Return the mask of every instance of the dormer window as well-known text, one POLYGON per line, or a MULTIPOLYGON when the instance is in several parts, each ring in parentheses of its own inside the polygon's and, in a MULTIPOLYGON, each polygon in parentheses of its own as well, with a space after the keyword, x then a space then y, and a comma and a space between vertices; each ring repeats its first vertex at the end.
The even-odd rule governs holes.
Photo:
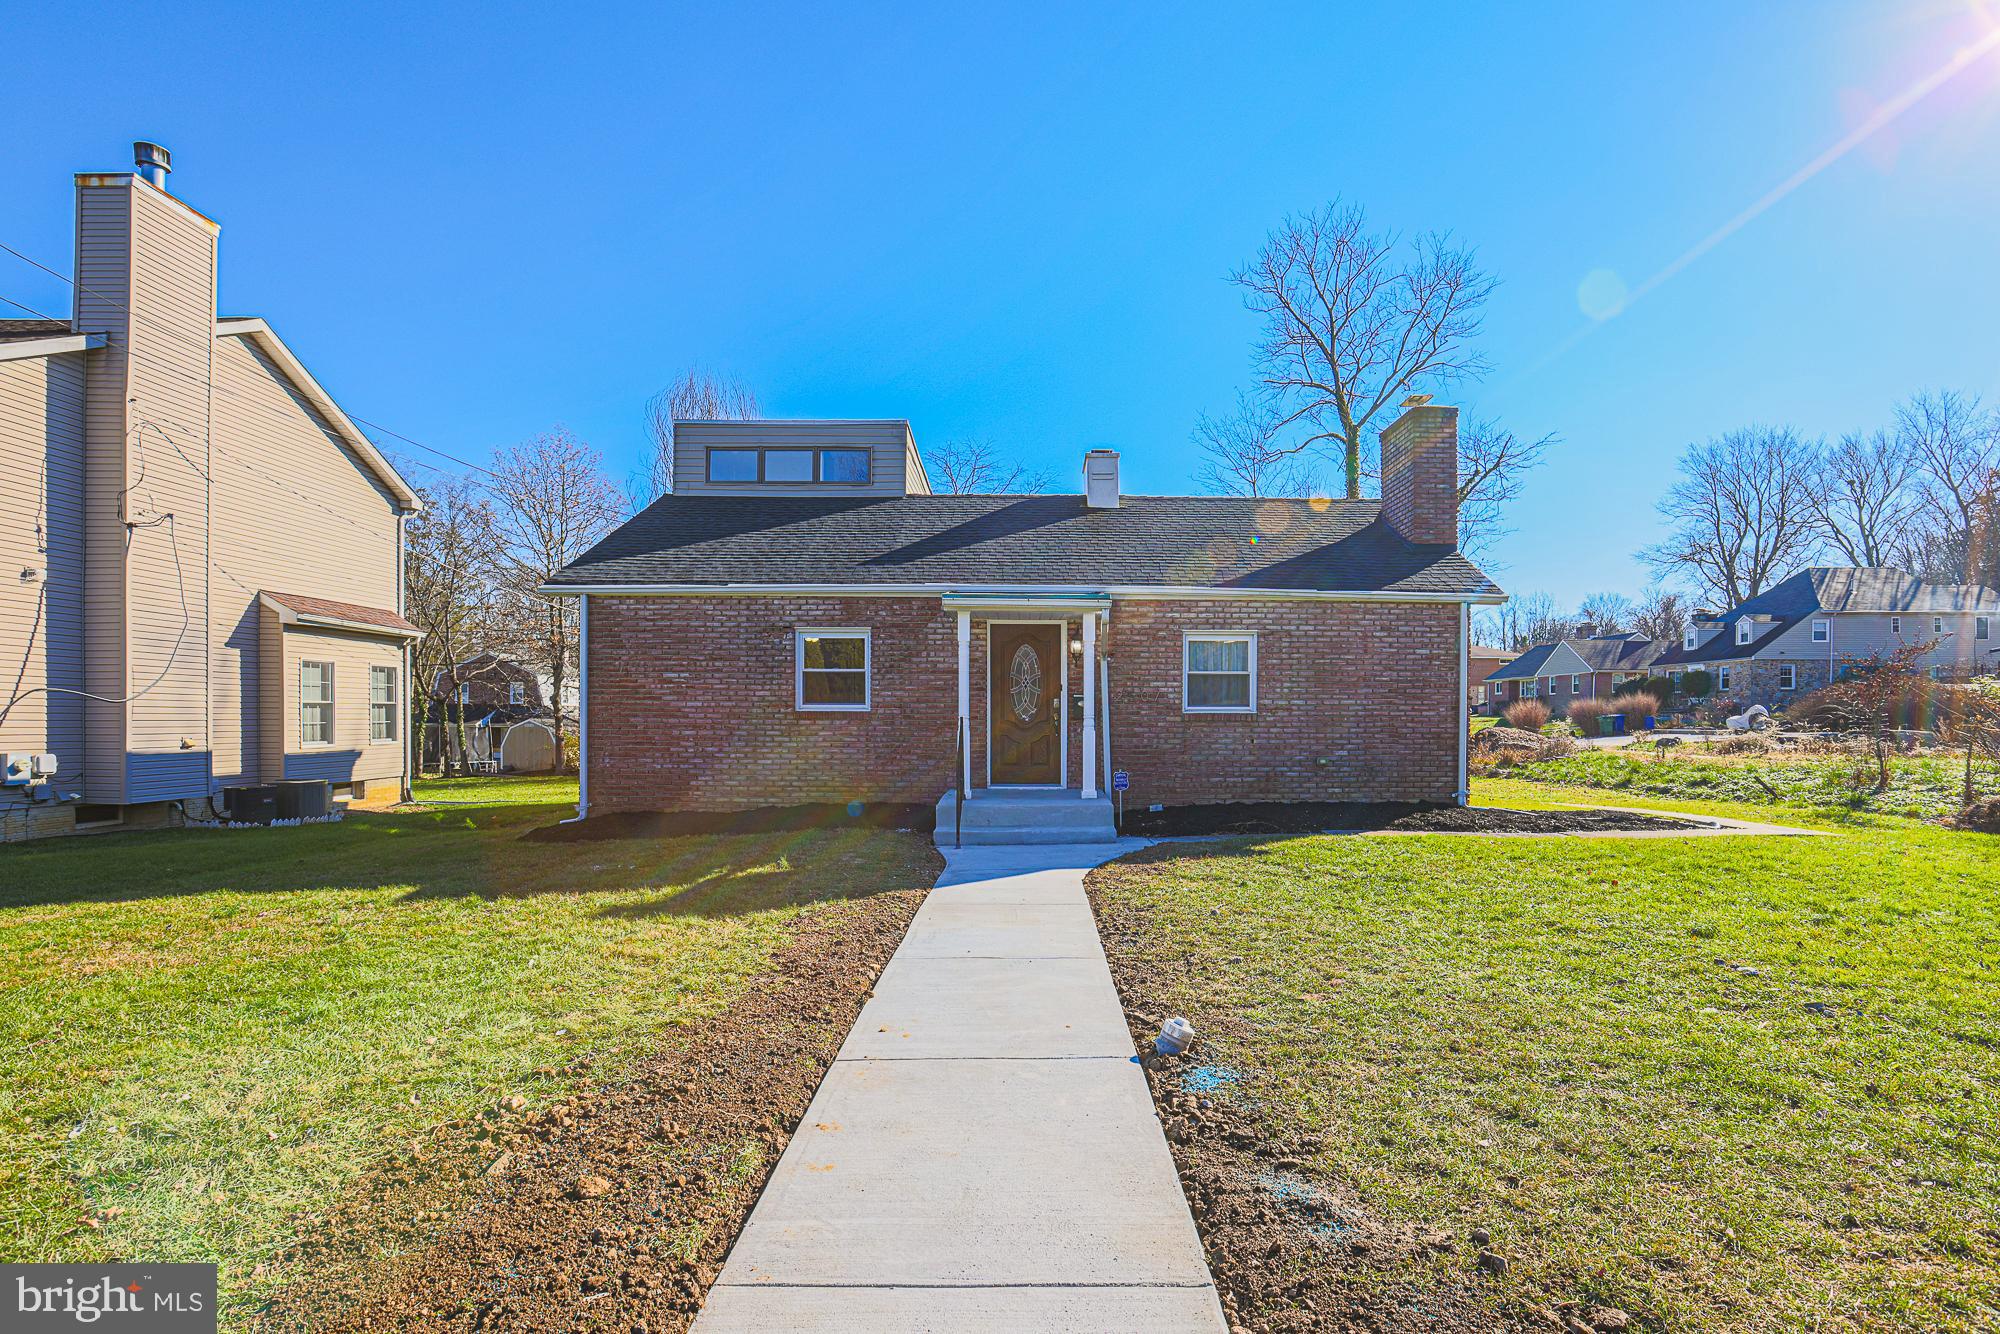
POLYGON ((871 479, 871 451, 859 448, 833 448, 823 449, 720 447, 706 450, 706 479, 709 483, 866 485, 871 479))
POLYGON ((1751 642, 1753 635, 1754 627, 1753 623, 1747 620, 1740 620, 1736 623, 1735 632, 1735 644, 1740 645, 1745 645, 1751 642))
POLYGON ((1690 626, 1684 630, 1683 647, 1685 651, 1694 651, 1698 646, 1698 631, 1690 626))

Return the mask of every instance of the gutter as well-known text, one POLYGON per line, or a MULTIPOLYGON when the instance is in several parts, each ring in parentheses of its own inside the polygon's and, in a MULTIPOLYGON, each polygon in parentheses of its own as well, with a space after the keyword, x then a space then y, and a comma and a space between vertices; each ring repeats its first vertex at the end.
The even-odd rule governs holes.
POLYGON ((980 594, 1028 597, 1102 597, 1157 600, 1204 600, 1227 599, 1289 601, 1307 600, 1458 605, 1501 605, 1507 596, 1498 590, 1473 593, 1438 593, 1414 591, 1289 589, 1169 586, 999 585, 937 584, 884 585, 740 583, 702 584, 544 584, 535 590, 544 596, 750 596, 939 597, 980 594))

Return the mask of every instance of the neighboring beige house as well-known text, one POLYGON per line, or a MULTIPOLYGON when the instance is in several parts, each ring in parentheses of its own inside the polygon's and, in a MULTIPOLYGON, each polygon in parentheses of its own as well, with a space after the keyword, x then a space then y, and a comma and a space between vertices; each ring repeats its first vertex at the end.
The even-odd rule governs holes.
POLYGON ((137 171, 75 176, 74 318, 0 321, 0 527, 8 593, 0 602, 0 741, 8 766, 0 794, 0 836, 9 839, 92 826, 160 824, 212 815, 212 801, 229 786, 320 777, 357 796, 373 785, 400 786, 407 771, 407 648, 418 631, 403 617, 402 522, 419 507, 413 491, 261 319, 216 317, 218 225, 167 191, 165 151, 140 143, 137 171))

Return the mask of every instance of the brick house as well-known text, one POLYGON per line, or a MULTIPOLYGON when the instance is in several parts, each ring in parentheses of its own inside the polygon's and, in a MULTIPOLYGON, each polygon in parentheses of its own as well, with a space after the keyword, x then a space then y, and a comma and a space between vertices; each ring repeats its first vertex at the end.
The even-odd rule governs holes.
POLYGON ((1473 644, 1468 651, 1469 706, 1474 713, 1497 713, 1500 707, 1493 689, 1488 683, 1488 677, 1515 656, 1506 650, 1495 646, 1473 644))
POLYGON ((1690 671, 1706 671, 1714 681, 1714 697, 1741 706, 1760 704, 1775 710, 1838 677, 1845 662, 1889 655, 1904 645, 1930 644, 1918 663, 1935 679, 1953 679, 1994 673, 2000 649, 1995 627, 2000 618, 2000 590, 1977 585, 1927 583, 1906 572, 1888 567, 1812 567, 1794 574, 1725 612, 1695 611, 1681 644, 1668 646, 1658 657, 1654 673, 1671 675, 1677 683, 1690 671))
POLYGON ((1495 713, 1519 699, 1540 699, 1559 717, 1574 699, 1610 696, 1629 679, 1650 675, 1663 647, 1636 631, 1600 635, 1588 633, 1534 646, 1493 669, 1485 678, 1489 705, 1495 713))
POLYGON ((815 803, 934 804, 964 784, 974 805, 1026 791, 1102 805, 1111 772, 1129 773, 1128 803, 1169 805, 1272 800, 1463 801, 1470 608, 1503 596, 1456 548, 1456 409, 1413 402, 1382 434, 1384 499, 1364 501, 1121 495, 1116 452, 1086 454, 1084 495, 933 495, 906 422, 680 422, 674 432, 676 488, 565 569, 543 591, 582 600, 582 811, 724 811, 815 803))

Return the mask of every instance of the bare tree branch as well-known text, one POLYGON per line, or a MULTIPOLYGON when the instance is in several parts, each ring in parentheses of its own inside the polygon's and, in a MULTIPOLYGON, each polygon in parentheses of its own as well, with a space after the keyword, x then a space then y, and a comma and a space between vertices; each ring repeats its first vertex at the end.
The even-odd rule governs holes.
POLYGON ((1607 591, 1589 594, 1581 603, 1578 614, 1579 630, 1599 634, 1620 633, 1630 628, 1638 610, 1630 598, 1616 592, 1607 591))
POLYGON ((1752 427, 1688 448, 1680 462, 1681 477, 1658 502, 1657 509, 1673 528, 1666 540, 1640 553, 1663 577, 1683 577, 1728 607, 1744 601, 1816 555, 1821 543, 1811 492, 1816 484, 1817 451, 1789 428, 1752 427))
POLYGON ((1666 642, 1680 642, 1688 625, 1689 609, 1686 597, 1655 584, 1642 594, 1630 617, 1629 628, 1655 641, 1666 642))
POLYGON ((1210 493, 1254 497, 1303 497, 1322 492, 1320 473, 1311 460, 1284 446, 1281 438, 1283 414, 1269 398, 1239 393, 1235 410, 1222 418, 1201 414, 1191 434, 1202 456, 1196 479, 1210 493))
POLYGON ((750 420, 760 416, 759 402, 753 391, 737 378, 718 375, 697 367, 685 371, 676 381, 651 397, 646 404, 645 421, 651 448, 645 469, 631 480, 629 487, 633 508, 639 508, 672 490, 673 423, 678 420, 750 420))
POLYGON ((1475 423, 1458 436, 1458 527, 1460 548, 1475 559, 1487 553, 1495 542, 1509 531, 1501 524, 1505 507, 1519 496, 1526 485, 1526 474, 1541 463, 1558 438, 1551 434, 1535 439, 1522 438, 1490 421, 1475 423))
POLYGON ((925 450, 922 456, 934 490, 941 494, 1031 494, 1046 490, 1051 480, 1047 470, 1034 468, 1005 456, 992 440, 984 438, 958 438, 925 450))
POLYGON ((1405 248, 1394 235, 1371 233, 1363 209, 1336 200, 1320 209, 1288 218, 1232 281, 1244 289, 1246 306, 1263 317, 1264 327, 1255 351, 1265 387, 1280 407, 1280 427, 1302 424, 1307 430, 1290 450, 1323 449, 1341 460, 1348 498, 1360 497, 1366 429, 1381 410, 1416 385, 1440 386, 1485 373, 1487 362, 1468 347, 1480 329, 1480 311, 1495 282, 1476 267, 1471 250, 1454 247, 1446 234, 1424 234, 1405 248))
POLYGON ((1916 517, 1905 551, 1907 562, 1923 577, 1952 582, 1972 581, 1978 562, 1973 533, 1981 526, 1982 499, 2000 462, 2000 414, 1984 408, 1978 396, 1941 389, 1918 394, 1897 410, 1899 442, 1909 451, 1915 467, 1916 517))
POLYGON ((1878 430, 1866 436, 1851 432, 1821 455, 1822 479, 1819 486, 1808 488, 1807 497, 1822 538, 1851 564, 1859 566, 1888 566, 1907 542, 1920 500, 1911 485, 1917 473, 1917 461, 1906 437, 1878 430))

